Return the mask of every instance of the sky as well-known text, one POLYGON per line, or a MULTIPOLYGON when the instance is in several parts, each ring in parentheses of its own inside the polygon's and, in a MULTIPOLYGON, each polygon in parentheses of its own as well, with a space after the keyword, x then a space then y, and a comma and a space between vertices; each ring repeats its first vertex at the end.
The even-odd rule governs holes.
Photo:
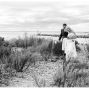
POLYGON ((10 37, 17 36, 18 33, 19 35, 21 31, 38 32, 47 32, 51 33, 52 32, 56 32, 60 31, 61 28, 63 23, 67 23, 75 32, 88 32, 89 30, 89 0, 0 0, 0 31, 2 31, 5 33, 0 32, 0 36, 1 35, 5 34, 3 35, 5 36, 8 37, 8 35, 6 36, 6 33, 4 32, 15 31, 9 35, 12 36, 10 37))

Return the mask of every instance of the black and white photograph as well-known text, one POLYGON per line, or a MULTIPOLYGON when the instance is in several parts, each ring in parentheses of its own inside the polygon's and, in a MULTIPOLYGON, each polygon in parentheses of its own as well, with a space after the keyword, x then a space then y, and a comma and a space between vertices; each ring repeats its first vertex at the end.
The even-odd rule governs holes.
POLYGON ((23 87, 31 88, 29 87, 42 88, 49 88, 47 87, 54 88, 64 88, 79 87, 77 88, 84 87, 89 87, 89 0, 0 0, 0 87, 8 88, 13 87, 17 88, 18 87, 25 88, 23 87))

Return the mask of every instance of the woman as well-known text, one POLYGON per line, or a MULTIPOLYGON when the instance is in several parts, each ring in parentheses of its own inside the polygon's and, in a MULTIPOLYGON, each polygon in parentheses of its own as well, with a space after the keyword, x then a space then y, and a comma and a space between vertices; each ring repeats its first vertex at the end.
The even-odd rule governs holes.
POLYGON ((76 58, 77 56, 77 54, 75 44, 75 39, 74 41, 72 35, 71 34, 74 34, 75 36, 75 33, 67 27, 66 26, 68 25, 64 24, 63 25, 63 30, 62 28, 61 33, 59 39, 59 41, 62 37, 62 49, 64 52, 65 55, 66 53, 66 60, 69 60, 71 58, 76 58), (68 39, 71 38, 72 38, 72 39, 68 39), (70 35, 70 38, 69 36, 70 35))
POLYGON ((66 61, 71 60, 69 59, 77 58, 77 54, 75 45, 75 41, 67 38, 66 34, 62 42, 62 49, 66 55, 66 61))

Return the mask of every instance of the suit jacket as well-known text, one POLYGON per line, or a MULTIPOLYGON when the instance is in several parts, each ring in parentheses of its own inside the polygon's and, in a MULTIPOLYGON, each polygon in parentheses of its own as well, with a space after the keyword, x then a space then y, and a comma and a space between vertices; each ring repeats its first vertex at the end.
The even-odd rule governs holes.
POLYGON ((61 33, 59 39, 60 41, 60 39, 65 37, 66 39, 68 35, 68 32, 64 31, 64 29, 61 29, 61 33))

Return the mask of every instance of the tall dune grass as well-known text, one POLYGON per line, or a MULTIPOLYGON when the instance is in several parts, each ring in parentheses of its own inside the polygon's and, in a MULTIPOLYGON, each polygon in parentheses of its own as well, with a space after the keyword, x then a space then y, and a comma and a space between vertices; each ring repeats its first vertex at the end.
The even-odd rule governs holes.
MULTIPOLYGON (((62 46, 62 42, 57 42, 56 45, 53 41, 53 40, 46 39, 42 38, 32 37, 34 36, 28 37, 27 38, 26 34, 24 39, 20 38, 16 39, 13 41, 9 41, 9 42, 4 40, 4 38, 0 38, 0 65, 2 65, 2 69, 0 66, 0 81, 3 81, 3 78, 5 82, 6 80, 6 77, 3 76, 9 76, 7 79, 7 81, 10 76, 11 77, 12 75, 13 77, 16 72, 23 72, 26 68, 27 70, 28 66, 33 64, 35 65, 37 61, 47 61, 53 56, 59 56, 63 55, 62 46), (22 51, 15 51, 13 53, 11 49, 14 47, 21 48, 24 50, 22 51), (4 71, 6 73, 3 73, 3 69, 4 71)), ((81 74, 76 74, 81 70, 85 68, 86 70, 85 65, 87 64, 84 64, 84 65, 78 62, 80 64, 75 63, 75 65, 74 65, 73 61, 71 64, 70 62, 70 68, 74 68, 72 69, 68 69, 70 73, 71 77, 70 75, 67 79, 67 86, 69 87, 74 86, 78 86, 75 84, 73 84, 79 82, 80 77, 80 75, 82 79, 84 75, 85 76, 86 75, 82 73, 84 72, 79 73, 81 74), (74 76, 74 72, 75 70, 79 70, 75 75, 74 76), (76 80, 73 78, 77 78, 76 80), (81 69, 80 67, 81 65, 81 69), (78 75, 79 77, 77 77, 78 75), (74 83, 73 81, 74 79, 74 83), (73 71, 70 71, 71 70, 73 71)), ((62 82, 62 77, 61 79, 57 78, 56 77, 55 84, 55 85, 60 86, 62 82)), ((79 47, 77 45, 77 51, 81 51, 79 47)), ((89 52, 89 46, 88 44, 87 49, 89 52)), ((1 85, 4 82, 0 82, 1 85)), ((82 87, 82 82, 81 85, 82 87)))

